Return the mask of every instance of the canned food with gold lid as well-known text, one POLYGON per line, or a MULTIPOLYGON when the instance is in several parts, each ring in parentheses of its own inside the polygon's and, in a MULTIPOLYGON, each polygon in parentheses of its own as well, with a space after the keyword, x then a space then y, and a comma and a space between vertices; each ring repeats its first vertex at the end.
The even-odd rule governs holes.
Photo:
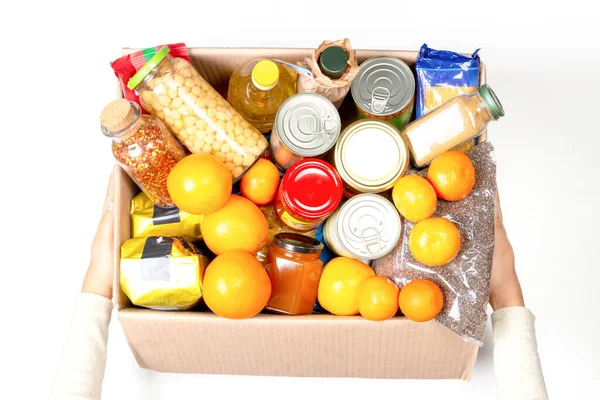
POLYGON ((409 163, 409 156, 408 149, 399 132, 394 126, 386 122, 374 119, 358 120, 347 127, 342 133, 334 151, 334 160, 335 166, 344 183, 346 197, 361 193, 380 193, 392 188, 397 181, 405 174, 409 163))
POLYGON ((334 105, 327 99, 320 95, 312 93, 300 93, 290 97, 281 105, 276 115, 275 122, 270 140, 274 158, 276 163, 285 170, 289 168, 295 163, 306 158, 322 156, 334 146, 339 136, 341 129, 341 122, 339 114, 334 105))
POLYGON ((399 241, 401 233, 401 220, 395 207, 392 203, 381 196, 373 194, 363 194, 354 197, 342 205, 327 221, 323 230, 325 242, 330 249, 339 255, 352 258, 372 260, 383 257, 391 251, 399 241))
POLYGON ((358 110, 362 116, 386 120, 401 129, 409 123, 414 106, 415 82, 412 70, 402 61, 395 57, 380 56, 371 58, 361 63, 358 75, 354 78, 351 88, 352 97, 358 110))

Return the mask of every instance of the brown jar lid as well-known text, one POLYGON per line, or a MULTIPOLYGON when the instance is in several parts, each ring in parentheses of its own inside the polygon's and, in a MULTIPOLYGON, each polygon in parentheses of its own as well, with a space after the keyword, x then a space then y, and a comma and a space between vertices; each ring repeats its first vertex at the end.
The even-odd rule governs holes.
POLYGON ((120 99, 110 102, 103 110, 100 117, 100 122, 106 135, 107 134, 119 132, 130 126, 138 118, 139 114, 136 108, 136 104, 124 99, 120 99))

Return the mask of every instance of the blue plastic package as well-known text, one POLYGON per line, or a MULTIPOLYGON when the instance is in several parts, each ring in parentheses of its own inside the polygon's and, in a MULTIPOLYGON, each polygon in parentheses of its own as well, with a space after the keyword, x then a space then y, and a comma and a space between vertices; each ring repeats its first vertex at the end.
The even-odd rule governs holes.
POLYGON ((416 63, 417 84, 416 117, 420 117, 427 112, 458 95, 475 91, 479 85, 480 61, 478 54, 479 48, 470 56, 444 50, 436 50, 428 47, 427 44, 422 44, 416 63))

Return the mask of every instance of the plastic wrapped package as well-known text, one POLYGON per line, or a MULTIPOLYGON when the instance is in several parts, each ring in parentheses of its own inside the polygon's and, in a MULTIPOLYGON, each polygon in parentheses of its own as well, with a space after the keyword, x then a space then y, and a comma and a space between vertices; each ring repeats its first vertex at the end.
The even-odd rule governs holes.
MULTIPOLYGON (((479 85, 480 61, 478 54, 479 48, 470 57, 455 52, 443 50, 436 50, 428 47, 427 44, 422 44, 416 63, 417 86, 416 119, 420 117, 459 95, 472 93, 476 91, 479 85)), ((465 152, 473 148, 478 139, 474 139, 460 146, 457 150, 465 152)))
POLYGON ((180 236, 191 242, 201 239, 201 235, 200 226, 204 216, 191 214, 179 209, 175 206, 165 207, 159 206, 153 203, 151 199, 142 191, 131 200, 130 216, 131 216, 131 238, 154 236, 180 236))
POLYGON ((160 310, 187 310, 196 305, 202 297, 202 282, 208 259, 193 245, 181 237, 153 236, 146 238, 136 238, 127 240, 121 247, 120 276, 120 284, 124 292, 134 305, 160 310))
MULTIPOLYGON (((373 266, 377 274, 391 278, 400 288, 410 281, 417 279, 432 280, 440 287, 444 295, 444 307, 436 318, 438 322, 450 329, 466 340, 482 345, 487 321, 486 309, 489 299, 489 287, 495 237, 495 224, 496 168, 494 157, 494 149, 491 143, 485 142, 471 150, 468 154, 474 165, 476 173, 476 181, 472 192, 465 199, 455 202, 439 201, 434 217, 444 217, 455 223, 459 228, 461 235, 461 248, 457 256, 449 263, 440 267, 429 267, 419 262, 413 257, 408 248, 408 237, 415 224, 403 219, 402 236, 397 246, 386 256, 373 262, 373 266)), ((417 171, 412 169, 411 173, 426 177, 427 170, 417 171)))
POLYGON ((427 44, 422 44, 416 63, 417 86, 416 117, 418 118, 452 98, 458 95, 471 93, 475 91, 479 85, 480 61, 478 54, 479 48, 470 57, 455 52, 443 50, 436 50, 428 47, 427 44))

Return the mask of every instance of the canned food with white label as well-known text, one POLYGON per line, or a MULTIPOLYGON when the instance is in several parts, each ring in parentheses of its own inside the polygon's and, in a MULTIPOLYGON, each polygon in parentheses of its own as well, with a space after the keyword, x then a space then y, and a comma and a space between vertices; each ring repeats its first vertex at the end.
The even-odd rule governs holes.
POLYGON ((401 234, 401 220, 395 206, 390 202, 381 196, 373 194, 363 194, 354 197, 346 202, 329 218, 324 226, 323 235, 325 242, 330 249, 339 255, 352 258, 372 260, 380 258, 389 253, 397 244, 401 234))
POLYGON ((283 103, 277 113, 270 141, 275 161, 285 171, 295 163, 306 158, 323 156, 335 145, 341 130, 341 123, 339 113, 333 104, 324 97, 313 93, 302 93, 291 96, 283 103))

